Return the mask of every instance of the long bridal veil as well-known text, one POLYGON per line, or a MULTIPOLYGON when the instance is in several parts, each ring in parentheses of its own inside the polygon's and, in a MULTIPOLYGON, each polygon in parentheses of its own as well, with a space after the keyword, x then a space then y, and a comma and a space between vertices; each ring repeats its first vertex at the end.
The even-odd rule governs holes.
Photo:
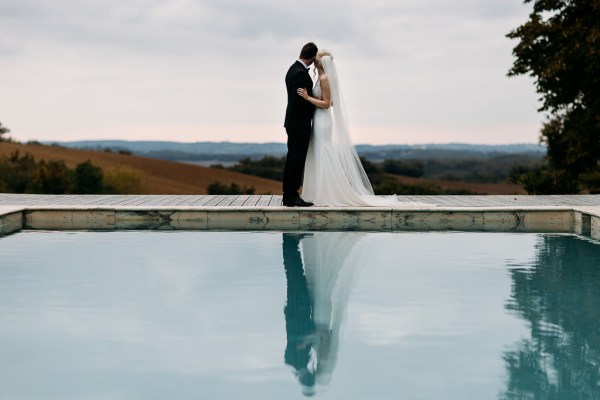
POLYGON ((348 117, 336 67, 331 56, 325 56, 320 59, 324 70, 329 79, 331 94, 332 105, 331 109, 332 123, 332 132, 331 141, 350 185, 359 196, 374 196, 374 192, 355 148, 350 138, 348 117))
POLYGON ((331 95, 331 107, 327 109, 316 109, 313 124, 313 132, 306 161, 303 188, 303 196, 317 205, 326 206, 379 206, 383 207, 406 206, 432 206, 432 204, 400 201, 395 195, 389 196, 376 196, 350 136, 349 121, 345 103, 336 67, 331 56, 326 55, 319 58, 328 79, 331 95))

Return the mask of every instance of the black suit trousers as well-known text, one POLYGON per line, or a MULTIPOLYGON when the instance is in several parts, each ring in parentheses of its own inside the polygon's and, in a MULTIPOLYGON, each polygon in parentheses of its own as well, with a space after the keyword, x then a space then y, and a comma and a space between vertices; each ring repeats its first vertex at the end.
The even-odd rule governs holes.
POLYGON ((288 138, 287 143, 288 152, 284 168, 283 185, 283 195, 284 199, 291 199, 299 196, 299 190, 302 184, 305 164, 310 140, 311 130, 309 129, 306 130, 286 128, 288 138))

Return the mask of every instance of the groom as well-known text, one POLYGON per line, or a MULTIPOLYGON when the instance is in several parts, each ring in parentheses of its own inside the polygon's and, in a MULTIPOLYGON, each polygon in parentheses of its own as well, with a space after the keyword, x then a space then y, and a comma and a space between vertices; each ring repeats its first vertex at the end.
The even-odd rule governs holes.
POLYGON ((285 78, 288 98, 284 126, 288 135, 287 146, 288 150, 284 169, 283 184, 283 205, 290 207, 304 207, 313 206, 314 204, 303 200, 298 193, 301 186, 312 127, 312 120, 315 107, 296 93, 299 88, 305 88, 311 97, 313 83, 308 72, 309 67, 315 59, 318 49, 314 43, 310 42, 303 46, 299 59, 289 69, 285 78))

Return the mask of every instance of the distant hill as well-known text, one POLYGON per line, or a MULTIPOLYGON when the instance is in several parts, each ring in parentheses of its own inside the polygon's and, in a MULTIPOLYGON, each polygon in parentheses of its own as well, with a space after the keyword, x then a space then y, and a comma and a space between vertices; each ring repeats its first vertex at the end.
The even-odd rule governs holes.
MULTIPOLYGON (((202 161, 207 160, 236 161, 246 157, 257 159, 266 155, 283 156, 286 152, 286 144, 274 142, 266 143, 199 142, 191 143, 164 141, 135 141, 113 140, 89 140, 85 141, 56 142, 58 145, 71 148, 95 150, 109 148, 113 150, 128 150, 135 154, 159 159, 183 161, 202 161)), ((485 158, 501 154, 518 154, 525 153, 542 157, 547 150, 544 146, 532 144, 485 145, 456 143, 446 144, 396 145, 356 145, 358 153, 366 158, 374 161, 386 159, 429 158, 485 158)))
POLYGON ((193 154, 250 155, 251 154, 279 154, 287 152, 285 143, 243 143, 221 142, 197 142, 191 143, 164 141, 135 141, 113 140, 90 140, 86 141, 54 142, 57 144, 67 147, 83 149, 102 149, 106 148, 128 150, 137 153, 145 153, 161 151, 168 152, 177 152, 193 154))

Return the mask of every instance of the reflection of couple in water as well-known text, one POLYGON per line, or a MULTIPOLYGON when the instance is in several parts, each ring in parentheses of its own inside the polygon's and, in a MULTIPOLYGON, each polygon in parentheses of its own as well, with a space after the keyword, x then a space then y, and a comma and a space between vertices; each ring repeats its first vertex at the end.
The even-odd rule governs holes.
POLYGON ((359 271, 357 257, 349 257, 355 243, 363 236, 359 233, 335 232, 306 234, 290 233, 283 233, 283 253, 284 265, 287 281, 287 303, 284 309, 287 335, 287 345, 285 351, 285 363, 293 367, 305 395, 312 395, 316 393, 315 384, 328 384, 336 364, 340 336, 350 291, 359 271))

